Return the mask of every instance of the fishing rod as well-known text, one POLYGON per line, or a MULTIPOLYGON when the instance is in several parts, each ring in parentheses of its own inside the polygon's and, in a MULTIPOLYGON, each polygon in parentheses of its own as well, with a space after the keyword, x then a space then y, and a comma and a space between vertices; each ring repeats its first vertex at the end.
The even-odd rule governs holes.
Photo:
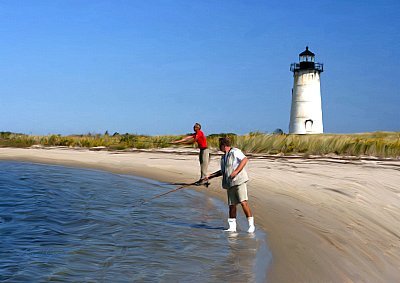
MULTIPOLYGON (((141 200, 140 204, 144 204, 154 199, 159 198, 163 196, 177 191, 182 189, 187 188, 191 186, 198 185, 200 184, 199 181, 196 181, 196 182, 188 184, 183 185, 179 187, 163 193, 157 195, 147 199, 143 200, 141 200)), ((203 184, 207 187, 208 187, 209 183, 207 183, 203 184)))

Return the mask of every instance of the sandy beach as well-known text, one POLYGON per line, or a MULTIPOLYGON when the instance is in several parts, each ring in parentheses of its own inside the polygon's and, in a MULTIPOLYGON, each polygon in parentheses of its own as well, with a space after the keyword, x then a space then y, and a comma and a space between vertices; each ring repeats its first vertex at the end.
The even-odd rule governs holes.
MULTIPOLYGON (((256 226, 266 231, 268 245, 272 252, 272 265, 267 274, 268 282, 399 282, 400 276, 400 160, 352 160, 328 158, 295 158, 252 156, 248 165, 250 204, 255 215, 256 226)), ((47 149, 39 148, 22 149, 10 148, 0 148, 0 160, 12 160, 100 169, 117 173, 132 174, 165 182, 192 182, 198 179, 200 173, 196 150, 179 148, 154 151, 115 152, 56 148, 47 149)), ((213 179, 209 188, 197 187, 192 188, 225 200, 225 191, 220 188, 220 179, 213 179)), ((215 151, 212 156, 209 173, 219 169, 219 156, 215 151)))

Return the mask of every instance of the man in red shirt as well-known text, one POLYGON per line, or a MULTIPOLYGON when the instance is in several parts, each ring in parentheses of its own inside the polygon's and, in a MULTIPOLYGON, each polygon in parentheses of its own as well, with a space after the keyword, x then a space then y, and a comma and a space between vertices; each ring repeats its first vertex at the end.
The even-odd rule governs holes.
MULTIPOLYGON (((180 143, 192 143, 196 142, 197 143, 200 150, 199 157, 201 172, 201 176, 197 183, 199 185, 203 184, 203 180, 207 175, 207 171, 209 163, 210 154, 207 146, 207 142, 206 137, 201 129, 201 125, 199 123, 195 123, 193 129, 196 132, 183 138, 179 140, 173 142, 171 142, 175 144, 180 143)), ((205 183, 208 184, 208 182, 205 183)))

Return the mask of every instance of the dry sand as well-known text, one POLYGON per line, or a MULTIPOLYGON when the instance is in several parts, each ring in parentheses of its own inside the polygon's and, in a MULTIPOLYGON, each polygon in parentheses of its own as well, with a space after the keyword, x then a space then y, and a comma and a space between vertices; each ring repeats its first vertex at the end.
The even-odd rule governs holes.
MULTIPOLYGON (((273 262, 268 274, 268 281, 273 282, 400 282, 400 161, 355 161, 328 159, 274 158, 258 156, 251 158, 247 167, 250 178, 249 186, 250 204, 255 215, 256 226, 266 231, 269 247, 272 252, 273 262)), ((168 182, 192 182, 199 177, 199 166, 196 151, 180 150, 176 149, 164 152, 115 152, 61 149, 24 149, 0 148, 0 160, 16 160, 102 169, 118 173, 127 173, 168 182)), ((220 187, 220 179, 214 179, 211 186, 206 189, 194 188, 224 199, 226 193, 220 187)), ((209 171, 218 170, 218 155, 213 155, 209 171)))

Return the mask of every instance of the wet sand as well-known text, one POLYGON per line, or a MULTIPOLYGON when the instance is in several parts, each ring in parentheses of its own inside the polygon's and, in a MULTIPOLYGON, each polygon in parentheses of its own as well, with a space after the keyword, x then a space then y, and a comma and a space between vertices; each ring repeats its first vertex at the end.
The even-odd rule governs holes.
MULTIPOLYGON (((268 282, 397 282, 400 277, 400 161, 350 160, 323 158, 312 159, 252 156, 248 165, 250 204, 255 215, 256 226, 266 231, 268 244, 273 256, 271 267, 268 271, 268 282)), ((118 173, 132 174, 166 182, 189 183, 197 180, 200 174, 198 160, 195 150, 173 149, 155 152, 148 151, 118 152, 96 151, 56 148, 50 149, 26 149, 0 148, 0 160, 13 160, 101 169, 118 173)), ((194 187, 195 189, 225 200, 225 191, 220 188, 220 179, 213 179, 210 188, 194 187)), ((213 154, 209 171, 218 170, 219 156, 213 154)))

